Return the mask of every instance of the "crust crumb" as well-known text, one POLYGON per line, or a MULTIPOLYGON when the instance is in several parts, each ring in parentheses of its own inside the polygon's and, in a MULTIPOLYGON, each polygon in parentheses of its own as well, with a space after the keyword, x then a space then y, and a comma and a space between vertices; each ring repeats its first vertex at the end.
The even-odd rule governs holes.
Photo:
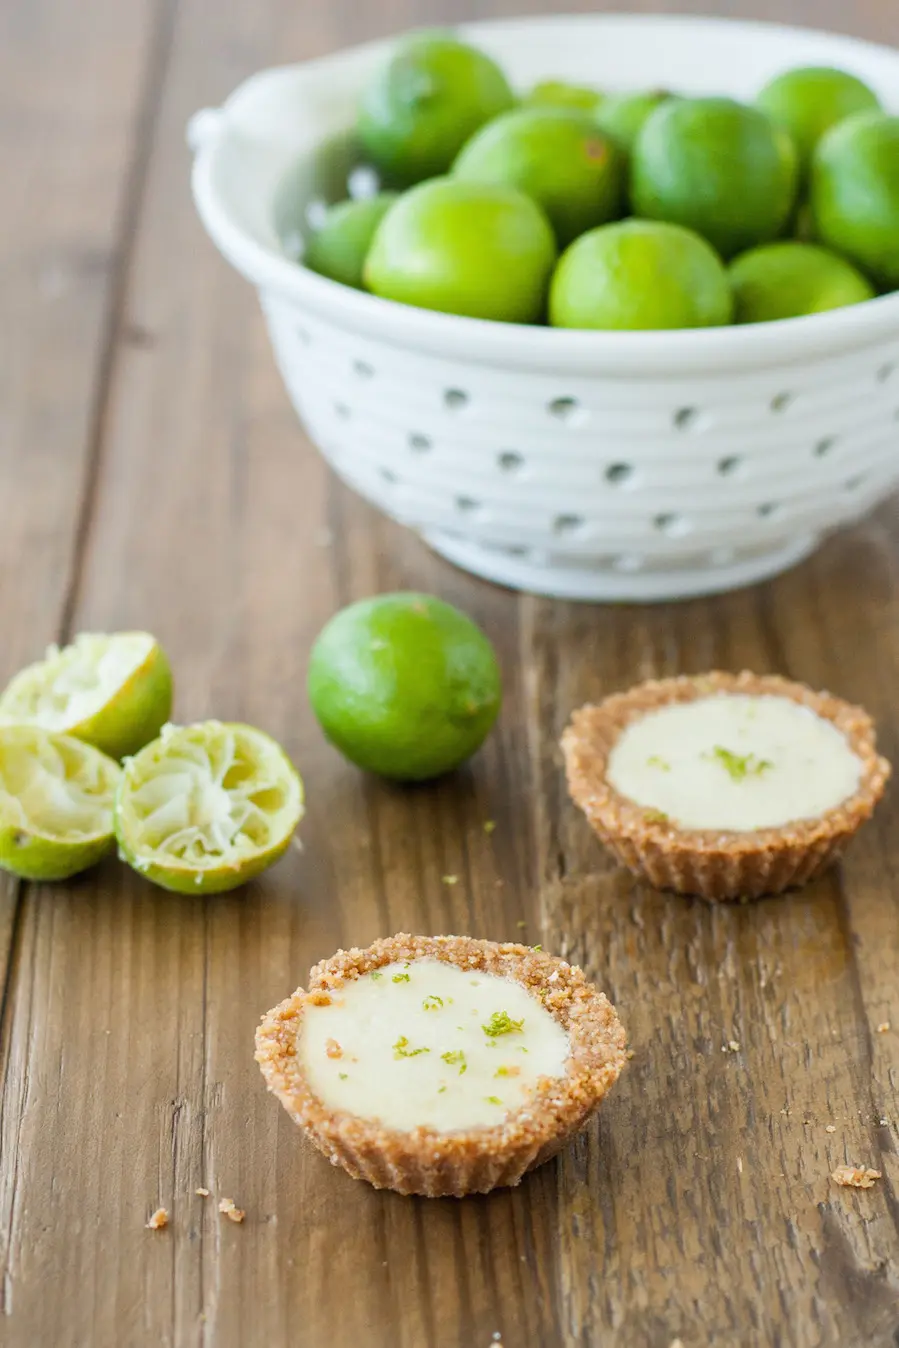
POLYGON ((832 1134, 836 1132, 836 1128, 833 1124, 829 1124, 825 1126, 825 1132, 832 1134))
POLYGON ((237 1208, 232 1199, 228 1198, 224 1198, 220 1200, 218 1207, 219 1212, 226 1216, 234 1223, 242 1223, 245 1217, 245 1211, 237 1208))
POLYGON ((168 1225, 169 1219, 169 1213, 165 1208, 159 1207, 151 1216, 146 1224, 146 1229, 157 1230, 162 1230, 168 1225))
POLYGON ((458 875, 449 874, 442 877, 442 883, 448 886, 455 886, 458 882, 458 875))
POLYGON ((306 1000, 312 1005, 323 1006, 331 1004, 331 998, 326 992, 319 990, 313 990, 306 994, 306 1000))
POLYGON ((878 1024, 876 1028, 878 1034, 883 1034, 888 1032, 891 1030, 891 1026, 890 1022, 886 1021, 878 1024))
POLYGON ((340 1059, 343 1055, 343 1051, 339 1042, 332 1038, 326 1039, 326 1056, 330 1059, 340 1059))
POLYGON ((843 1187, 850 1187, 867 1189, 873 1187, 875 1181, 882 1178, 882 1172, 871 1168, 844 1165, 837 1168, 831 1175, 835 1183, 843 1187))
POLYGON ((204 1187, 197 1187, 195 1190, 196 1195, 203 1197, 209 1196, 210 1192, 208 1188, 204 1187))

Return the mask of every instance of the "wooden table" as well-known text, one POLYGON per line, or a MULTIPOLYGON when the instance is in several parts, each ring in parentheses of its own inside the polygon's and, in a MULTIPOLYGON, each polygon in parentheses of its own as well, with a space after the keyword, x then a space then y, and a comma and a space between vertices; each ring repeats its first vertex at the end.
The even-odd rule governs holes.
MULTIPOLYGON (((0 880, 0 955, 4 968, 0 1118, 0 1343, 14 1348, 128 1348, 159 1344, 227 1348, 475 1348, 581 1344, 605 1348, 891 1346, 899 1341, 899 944, 897 796, 886 804, 842 869, 795 897, 729 910, 651 893, 611 866, 564 793, 556 742, 571 707, 646 676, 717 667, 777 670, 864 702, 879 719, 885 753, 899 760, 899 521, 892 506, 777 582, 727 598, 642 609, 588 607, 519 597, 461 575, 338 485, 300 432, 276 372, 253 296, 204 238, 188 196, 184 122, 254 69, 446 15, 426 0, 365 0, 355 5, 279 0, 10 0, 0 11, 2 359, 0 363, 0 677, 79 630, 145 626, 160 636, 177 665, 179 718, 244 718, 281 737, 304 772, 310 797, 304 847, 245 893, 191 902, 155 890, 114 861, 73 883, 47 888, 0 880), (560 1158, 511 1191, 460 1202, 403 1199, 355 1184, 312 1152, 263 1086, 251 1049, 259 1014, 294 988, 317 957, 400 929, 528 939, 581 963, 619 1005, 636 1054, 597 1122, 560 1158), (499 730, 466 773, 408 792, 361 777, 325 745, 306 704, 303 673, 311 640, 332 611, 355 597, 405 586, 432 590, 472 612, 499 646, 508 694, 499 730), (869 1192, 835 1189, 828 1175, 845 1159, 884 1171, 869 1192), (218 1216, 221 1195, 247 1210, 242 1226, 218 1216), (143 1229, 157 1203, 172 1213, 164 1233, 143 1229)), ((898 37, 894 0, 719 0, 718 11, 844 27, 883 41, 898 37)), ((459 17, 537 8, 537 0, 452 5, 459 17)))

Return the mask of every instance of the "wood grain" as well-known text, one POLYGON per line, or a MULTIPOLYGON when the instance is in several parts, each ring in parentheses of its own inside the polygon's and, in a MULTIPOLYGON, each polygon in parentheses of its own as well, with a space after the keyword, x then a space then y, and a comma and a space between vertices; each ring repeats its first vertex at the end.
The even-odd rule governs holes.
MULTIPOLYGON (((124 1348, 162 1344, 180 1348, 488 1348, 496 1335, 515 1348, 563 1345, 892 1348, 899 1321, 898 1137, 899 919, 891 888, 899 867, 895 801, 889 800, 842 868, 802 894, 730 912, 651 893, 611 866, 565 795, 556 743, 571 707, 644 677, 712 667, 775 669, 864 702, 879 720, 886 754, 899 757, 899 521, 892 506, 777 583, 717 600, 643 609, 566 605, 517 596, 462 576, 335 483, 297 426, 277 376, 253 296, 204 239, 186 192, 185 119, 256 68, 442 17, 426 0, 357 5, 215 4, 210 0, 92 0, 76 12, 58 0, 12 0, 0 17, 0 168, 15 190, 0 223, 6 361, 0 363, 0 494, 15 503, 0 537, 4 675, 68 630, 144 625, 159 634, 177 666, 179 717, 242 717, 280 737, 304 772, 310 799, 302 846, 245 893, 189 903, 152 889, 113 862, 69 886, 0 890, 0 952, 12 948, 3 1013, 3 1089, 0 1120, 0 1342, 13 1348, 124 1348), (582 963, 618 1003, 636 1054, 597 1123, 563 1156, 512 1191, 462 1202, 405 1200, 358 1186, 310 1151, 263 1087, 251 1053, 256 1020, 334 948, 402 929, 530 939, 582 963), (313 636, 336 607, 365 594, 409 586, 433 591, 469 610, 498 644, 507 695, 499 730, 467 771, 437 785, 406 791, 362 778, 324 744, 305 702, 304 665, 313 636), (868 1193, 834 1189, 827 1176, 844 1159, 881 1168, 885 1179, 868 1193), (222 1195, 247 1210, 242 1226, 218 1216, 222 1195), (172 1214, 165 1232, 143 1229, 158 1204, 172 1214)), ((895 37, 890 0, 755 2, 718 9, 895 37)), ((497 0, 486 6, 453 5, 457 18, 538 7, 497 0)))

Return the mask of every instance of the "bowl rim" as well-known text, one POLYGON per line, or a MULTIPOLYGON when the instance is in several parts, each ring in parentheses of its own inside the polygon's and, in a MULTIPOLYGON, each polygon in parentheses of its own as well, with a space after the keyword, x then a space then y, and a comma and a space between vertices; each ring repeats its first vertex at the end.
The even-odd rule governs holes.
MULTIPOLYGON (((316 70, 322 72, 351 58, 388 51, 400 34, 287 66, 266 68, 243 81, 214 113, 207 110, 195 116, 215 122, 213 134, 197 135, 191 182, 196 207, 206 229, 226 258, 260 290, 359 334, 466 362, 482 361, 493 366, 579 374, 612 373, 638 377, 735 371, 793 364, 840 354, 899 338, 899 292, 819 314, 755 324, 692 329, 644 331, 577 330, 500 322, 448 314, 386 300, 316 275, 276 248, 267 246, 234 219, 216 186, 216 172, 227 143, 228 110, 244 102, 269 78, 316 70)), ((636 28, 661 35, 664 29, 692 29, 698 36, 713 29, 768 35, 772 40, 824 38, 860 57, 894 60, 899 78, 899 49, 820 29, 759 21, 685 15, 603 13, 552 15, 480 21, 453 25, 459 34, 475 42, 480 34, 502 36, 540 27, 636 28)))

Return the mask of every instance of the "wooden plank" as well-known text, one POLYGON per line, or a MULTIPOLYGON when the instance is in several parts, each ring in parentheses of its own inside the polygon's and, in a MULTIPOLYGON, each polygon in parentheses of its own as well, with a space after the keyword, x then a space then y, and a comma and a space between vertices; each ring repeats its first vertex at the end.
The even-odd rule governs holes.
MULTIPOLYGON (((77 9, 54 0, 35 0, 27 6, 5 6, 0 14, 0 176, 6 187, 0 226, 0 301, 4 317, 0 354, 0 495, 5 507, 0 542, 0 603, 4 636, 0 662, 1 682, 66 632, 70 595, 99 438, 102 392, 108 374, 110 317, 116 306, 135 184, 131 170, 152 7, 148 2, 123 6, 104 0, 77 9)), ((30 1116, 29 1075, 5 1070, 0 1117, 0 1311, 11 1316, 17 1271, 19 1224, 28 1195, 22 1147, 30 1116)), ((14 1028, 6 1012, 18 1004, 18 975, 30 984, 26 954, 14 941, 26 928, 32 898, 7 876, 0 880, 0 1064, 7 1069, 12 1039, 26 1026, 24 1020, 14 1028)))
MULTIPOLYGON (((889 896, 895 816, 888 806, 843 870, 791 900, 730 911, 651 894, 611 868, 564 794, 556 742, 572 705, 656 672, 748 665, 778 668, 867 701, 895 750, 895 522, 889 513, 837 543, 795 575, 748 594, 671 608, 612 610, 521 599, 458 574, 334 483, 294 424, 251 295, 205 242, 187 199, 183 123, 198 104, 215 101, 250 69, 428 18, 426 5, 363 6, 357 15, 269 3, 241 8, 182 0, 147 175, 109 371, 112 380, 69 604, 74 627, 142 624, 159 633, 177 663, 179 718, 234 715, 279 736, 304 770, 310 795, 303 847, 245 893, 192 903, 157 892, 112 862, 69 887, 29 891, 17 924, 15 976, 9 986, 5 1191, 14 1197, 5 1342, 275 1348, 288 1344, 417 1348, 490 1343, 663 1348, 682 1343, 886 1344, 898 1318, 890 1143, 896 1119, 893 1035, 875 1028, 892 1017, 898 944, 889 896), (265 1093, 251 1054, 256 1020, 335 947, 403 928, 539 940, 583 963, 619 1003, 637 1053, 599 1122, 574 1147, 515 1191, 458 1203, 405 1200, 356 1185, 305 1147, 287 1116, 265 1093), (362 778, 323 743, 305 702, 304 661, 315 632, 337 606, 368 592, 410 586, 435 591, 472 612, 498 643, 508 692, 499 731, 465 774, 431 787, 405 791, 362 778), (833 1190, 827 1174, 843 1156, 883 1168, 887 1183, 867 1195, 833 1190), (248 1211, 242 1226, 218 1216, 222 1195, 248 1211), (172 1212, 164 1233, 142 1227, 159 1202, 172 1212)), ((794 17, 838 22, 836 4, 793 3, 794 17)), ((857 20, 886 29, 886 9, 868 1, 857 20)))

